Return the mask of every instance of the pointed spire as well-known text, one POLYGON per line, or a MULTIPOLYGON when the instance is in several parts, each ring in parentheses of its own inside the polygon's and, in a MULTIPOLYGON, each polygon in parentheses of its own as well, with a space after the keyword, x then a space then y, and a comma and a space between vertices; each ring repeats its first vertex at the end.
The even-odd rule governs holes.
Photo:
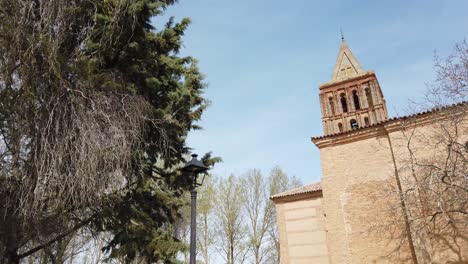
POLYGON ((344 37, 342 33, 342 43, 338 55, 333 72, 331 81, 337 81, 351 78, 365 72, 349 48, 344 40, 344 37))

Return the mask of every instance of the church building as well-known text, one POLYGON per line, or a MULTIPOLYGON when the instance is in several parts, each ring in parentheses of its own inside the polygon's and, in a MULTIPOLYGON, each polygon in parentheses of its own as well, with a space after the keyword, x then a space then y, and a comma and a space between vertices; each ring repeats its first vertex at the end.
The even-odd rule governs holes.
POLYGON ((428 146, 441 136, 435 134, 439 125, 454 115, 461 116, 457 125, 461 124, 456 140, 468 143, 468 129, 466 112, 459 111, 458 106, 466 110, 467 103, 462 103, 407 116, 389 118, 385 98, 374 70, 364 70, 343 39, 330 81, 319 86, 320 107, 322 115, 323 135, 311 138, 312 142, 319 148, 323 176, 320 182, 314 183, 271 196, 276 207, 280 246, 281 264, 352 263, 468 263, 468 245, 466 237, 449 234, 448 242, 444 244, 441 239, 427 240, 411 236, 412 230, 417 224, 412 220, 415 214, 409 207, 410 198, 400 198, 402 193, 406 193, 413 180, 410 176, 415 174, 415 167, 408 163, 408 159, 429 160, 444 152, 428 146))

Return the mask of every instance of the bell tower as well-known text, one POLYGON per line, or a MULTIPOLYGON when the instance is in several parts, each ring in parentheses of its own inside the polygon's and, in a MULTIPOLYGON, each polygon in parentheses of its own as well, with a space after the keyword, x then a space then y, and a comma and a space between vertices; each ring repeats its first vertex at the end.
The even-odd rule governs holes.
POLYGON ((361 66, 343 39, 334 68, 331 81, 320 85, 319 90, 324 135, 330 135, 352 130, 386 121, 388 117, 385 100, 376 76, 374 71, 364 71, 361 66))

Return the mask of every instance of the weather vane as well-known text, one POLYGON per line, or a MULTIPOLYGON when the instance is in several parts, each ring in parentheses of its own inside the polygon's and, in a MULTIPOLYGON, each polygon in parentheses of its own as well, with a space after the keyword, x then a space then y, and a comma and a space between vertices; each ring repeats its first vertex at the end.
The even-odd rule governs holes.
POLYGON ((343 43, 345 39, 344 40, 344 35, 342 30, 340 27, 341 39, 343 43))

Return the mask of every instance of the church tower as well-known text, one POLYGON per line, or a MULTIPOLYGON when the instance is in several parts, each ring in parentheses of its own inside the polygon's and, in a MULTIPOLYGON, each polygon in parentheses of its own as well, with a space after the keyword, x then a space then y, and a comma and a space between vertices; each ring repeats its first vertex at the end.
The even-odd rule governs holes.
POLYGON ((320 100, 324 135, 330 135, 376 124, 387 120, 388 116, 384 97, 374 71, 364 71, 344 40, 343 39, 338 55, 332 76, 331 81, 320 85, 320 100))

